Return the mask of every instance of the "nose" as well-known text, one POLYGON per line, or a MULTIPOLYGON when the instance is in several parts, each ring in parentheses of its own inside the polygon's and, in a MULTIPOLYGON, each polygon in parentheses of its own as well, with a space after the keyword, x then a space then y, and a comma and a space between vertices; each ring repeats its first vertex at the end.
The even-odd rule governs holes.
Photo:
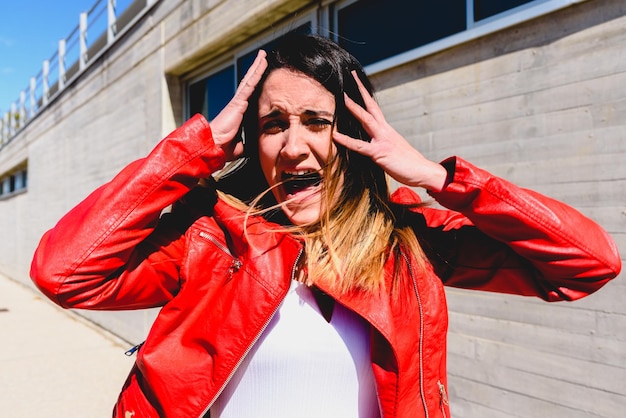
POLYGON ((283 145, 280 152, 281 157, 290 160, 298 160, 306 158, 309 152, 309 148, 305 137, 306 133, 306 129, 299 123, 291 123, 288 129, 284 131, 285 136, 283 145))

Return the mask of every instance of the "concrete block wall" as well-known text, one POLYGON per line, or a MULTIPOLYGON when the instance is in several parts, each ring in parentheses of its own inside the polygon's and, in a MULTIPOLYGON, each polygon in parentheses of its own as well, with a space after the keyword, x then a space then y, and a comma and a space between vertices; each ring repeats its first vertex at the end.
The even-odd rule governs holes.
MULTIPOLYGON (((455 154, 514 182, 565 201, 604 226, 615 239, 623 254, 626 250, 626 38, 626 3, 610 1, 590 1, 373 76, 379 99, 390 120, 419 149, 436 161, 455 154)), ((450 395, 453 417, 618 417, 626 415, 626 327, 626 284, 619 278, 591 297, 572 303, 547 304, 539 300, 447 288, 450 317, 449 350, 450 395)))
MULTIPOLYGON (((544 17, 374 75, 377 96, 391 123, 425 154, 436 160, 456 154, 515 182, 563 200, 600 222, 615 238, 622 251, 626 251, 625 181, 626 69, 626 5, 622 0, 590 0, 544 17)), ((186 75, 212 61, 218 62, 232 50, 301 8, 319 4, 311 1, 162 0, 71 87, 0 152, 0 173, 28 159, 29 181, 28 192, 0 201, 0 272, 27 284, 29 263, 40 236, 69 209, 131 161, 145 155, 158 140, 183 121, 183 85, 186 75)), ((454 417, 621 417, 626 403, 626 330, 625 284, 619 279, 591 297, 574 303, 547 304, 533 299, 448 289, 450 316, 449 352, 450 398, 454 417)), ((156 312, 82 313, 133 343, 142 341, 156 312)))

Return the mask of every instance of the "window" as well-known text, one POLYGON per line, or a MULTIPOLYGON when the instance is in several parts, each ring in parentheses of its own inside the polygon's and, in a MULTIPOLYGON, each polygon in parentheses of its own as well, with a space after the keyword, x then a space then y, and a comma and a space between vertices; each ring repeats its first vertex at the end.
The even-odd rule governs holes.
MULTIPOLYGON (((479 37, 566 7, 571 3, 560 0, 443 0, 437 1, 415 0, 339 0, 321 2, 322 6, 312 7, 309 13, 301 16, 297 22, 289 21, 283 29, 283 33, 294 28, 298 32, 331 34, 340 45, 356 56, 370 74, 382 71, 479 37)), ((278 29, 270 28, 271 34, 254 40, 245 48, 234 51, 229 60, 220 67, 197 73, 194 79, 188 80, 186 88, 186 119, 198 112, 210 119, 215 117, 232 96, 239 80, 252 62, 259 48, 270 49, 279 40, 278 29)))
POLYGON ((382 71, 479 37, 560 9, 571 4, 560 0, 443 0, 439 1, 411 0, 342 0, 331 5, 332 32, 336 41, 359 59, 369 73, 382 71))
POLYGON ((405 0, 398 0, 391 2, 387 0, 361 0, 339 8, 337 12, 337 28, 339 44, 354 55, 364 66, 462 31, 466 29, 466 0, 425 1, 405 0))
POLYGON ((26 190, 27 186, 28 177, 27 172, 27 168, 24 163, 17 168, 10 172, 0 175, 0 198, 7 197, 26 190))
POLYGON ((23 169, 14 174, 15 178, 15 189, 19 190, 24 189, 27 187, 27 173, 26 169, 23 169))
POLYGON ((473 11, 474 9, 474 19, 478 21, 495 15, 533 1, 534 0, 474 0, 473 11))
POLYGON ((235 81, 235 69, 234 65, 230 65, 214 74, 190 85, 188 90, 189 104, 189 116, 199 113, 203 114, 209 120, 213 119, 228 102, 232 96, 236 86, 235 81))

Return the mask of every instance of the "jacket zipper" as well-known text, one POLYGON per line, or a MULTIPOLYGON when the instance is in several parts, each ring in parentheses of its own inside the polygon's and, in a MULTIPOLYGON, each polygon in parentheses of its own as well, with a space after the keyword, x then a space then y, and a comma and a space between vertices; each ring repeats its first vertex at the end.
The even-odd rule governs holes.
MULTIPOLYGON (((280 303, 272 312, 262 327, 230 373, 222 385, 208 405, 203 411, 199 417, 199 418, 203 418, 223 391, 243 362, 246 357, 263 333, 280 307, 280 303)), ((305 249, 301 248, 294 262, 291 272, 291 281, 295 280, 296 268, 305 249)))
POLYGON ((237 272, 243 265, 242 261, 235 257, 233 255, 228 247, 221 242, 214 236, 204 231, 200 231, 199 236, 211 242, 217 246, 220 250, 232 258, 233 260, 228 270, 229 280, 232 278, 233 274, 237 272))
POLYGON ((220 241, 213 235, 204 231, 200 231, 199 236, 205 239, 210 241, 214 244, 222 251, 228 255, 232 257, 234 257, 233 256, 229 248, 220 241))
POLYGON ((415 276, 411 265, 407 256, 404 252, 401 252, 406 263, 411 277, 415 294, 417 299, 420 319, 419 340, 418 351, 419 349, 419 368, 420 372, 419 375, 420 393, 425 414, 425 418, 429 418, 429 414, 425 397, 424 387, 423 364, 423 345, 424 327, 423 308, 421 298, 419 293, 415 276))

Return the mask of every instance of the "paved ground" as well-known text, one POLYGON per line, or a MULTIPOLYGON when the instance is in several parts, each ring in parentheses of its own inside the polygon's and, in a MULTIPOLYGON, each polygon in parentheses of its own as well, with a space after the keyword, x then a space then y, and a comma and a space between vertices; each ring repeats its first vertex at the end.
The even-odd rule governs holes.
POLYGON ((112 407, 135 358, 123 355, 130 344, 120 340, 87 321, 55 306, 33 290, 0 275, 0 418, 91 418, 110 417, 112 407))

